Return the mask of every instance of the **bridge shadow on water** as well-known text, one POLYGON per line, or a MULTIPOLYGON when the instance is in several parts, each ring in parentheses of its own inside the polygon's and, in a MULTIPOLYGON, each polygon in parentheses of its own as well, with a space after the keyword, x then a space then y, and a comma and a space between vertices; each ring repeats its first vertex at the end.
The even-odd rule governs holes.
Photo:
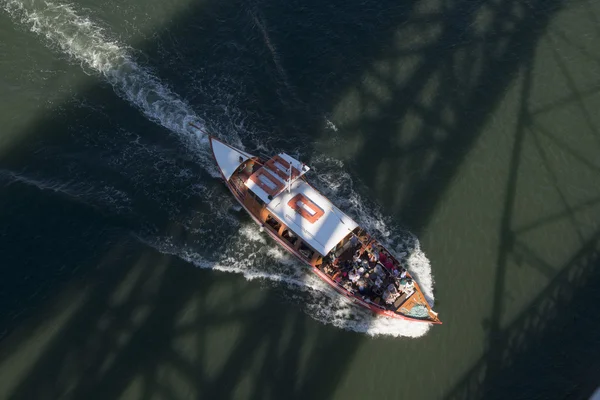
POLYGON ((598 373, 600 369, 599 359, 598 322, 600 315, 595 305, 600 299, 597 288, 600 283, 600 235, 596 233, 527 308, 523 313, 507 326, 490 332, 489 349, 448 395, 447 399, 498 399, 502 398, 523 399, 539 398, 556 399, 588 399, 597 386, 598 373))
MULTIPOLYGON (((185 192, 191 181, 167 182, 131 159, 109 171, 92 161, 107 155, 71 141, 68 132, 74 120, 83 123, 79 128, 107 130, 118 126, 120 135, 104 139, 117 151, 133 139, 122 132, 138 132, 145 147, 171 148, 175 161, 164 161, 167 172, 188 168, 197 176, 209 179, 175 137, 170 137, 114 96, 103 83, 82 92, 81 97, 104 106, 100 116, 75 106, 39 120, 26 134, 31 139, 2 160, 2 168, 17 170, 36 163, 46 168, 59 168, 60 160, 40 159, 40 146, 61 147, 66 154, 80 154, 74 165, 90 177, 103 177, 132 197, 131 212, 113 214, 55 193, 42 192, 33 208, 19 203, 37 190, 15 183, 2 187, 2 210, 17 210, 0 214, 9 249, 6 259, 13 270, 2 283, 11 297, 1 324, 14 333, 1 341, 2 397, 18 399, 57 398, 241 398, 331 398, 364 338, 359 335, 319 325, 282 300, 277 289, 257 287, 236 276, 201 270, 142 245, 129 233, 147 229, 145 219, 152 219, 152 232, 186 243, 198 238, 181 227, 191 208, 211 208, 193 197, 164 194, 185 192), (118 168, 133 168, 150 183, 142 184, 119 174, 118 168), (171 211, 164 210, 161 195, 177 206, 171 211), (76 232, 67 243, 57 232, 76 232), (17 216, 25 216, 30 223, 23 224, 17 216), (31 283, 32 276, 45 284, 31 283)), ((380 1, 367 6, 359 1, 327 3, 209 2, 188 9, 152 41, 134 45, 154 60, 169 57, 169 43, 187 43, 177 49, 177 59, 210 75, 225 74, 239 87, 238 102, 251 117, 246 126, 251 133, 273 129, 279 139, 264 145, 282 149, 284 143, 299 145, 303 154, 312 152, 305 136, 318 140, 323 132, 323 110, 332 110, 352 85, 357 86, 356 113, 343 125, 343 141, 358 149, 348 163, 363 176, 383 176, 379 181, 367 183, 367 189, 380 194, 383 188, 397 187, 397 191, 379 195, 385 207, 416 233, 425 226, 490 116, 510 86, 533 61, 536 44, 563 1, 505 1, 405 2, 380 1), (398 185, 398 171, 407 179, 398 185)), ((554 357, 567 328, 594 333, 595 309, 586 306, 598 284, 598 233, 588 236, 580 251, 566 264, 528 309, 505 328, 501 322, 508 259, 516 254, 529 262, 539 259, 522 247, 511 225, 520 147, 527 119, 519 120, 504 209, 492 315, 489 322, 489 350, 448 396, 452 398, 494 398, 518 398, 527 381, 525 366, 533 357, 554 357)), ((169 63, 153 66, 159 76, 203 112, 207 122, 219 134, 220 105, 204 106, 204 95, 177 74, 180 70, 169 63)), ((201 238, 200 250, 208 259, 221 237, 201 238)), ((573 375, 564 378, 577 381, 574 359, 562 359, 573 375)), ((588 346, 595 338, 583 336, 568 347, 588 346)), ((591 361, 592 343, 578 360, 591 361)), ((219 182, 208 182, 210 190, 225 192, 219 182)), ((251 137, 239 133, 252 151, 251 137)), ((235 235, 235 226, 223 229, 226 235, 235 235)), ((152 154, 141 160, 153 162, 152 154)))
MULTIPOLYGON (((600 299, 600 235, 593 211, 600 203, 594 189, 581 198, 574 188, 578 182, 590 185, 597 181, 600 170, 583 142, 596 149, 600 143, 600 126, 590 118, 588 98, 600 92, 599 81, 588 82, 584 90, 574 79, 561 48, 566 42, 580 58, 579 63, 595 59, 583 46, 571 41, 559 27, 554 26, 549 31, 546 39, 553 47, 550 58, 558 68, 555 84, 566 86, 566 93, 555 99, 550 96, 541 102, 532 100, 534 89, 534 63, 523 65, 520 84, 515 135, 509 166, 499 232, 499 248, 496 265, 491 316, 484 323, 487 333, 487 351, 447 395, 447 399, 494 399, 498 398, 525 399, 537 398, 560 399, 588 399, 597 386, 600 373, 599 313, 595 306, 600 299), (521 223, 522 191, 529 175, 536 176, 531 163, 532 158, 538 162, 555 197, 559 210, 525 223, 521 223), (513 319, 506 317, 512 286, 520 280, 514 267, 529 268, 549 279, 548 285, 513 319), (576 249, 563 264, 542 253, 531 233, 549 232, 581 245, 568 247, 576 249), (557 128, 548 123, 555 120, 550 115, 559 115, 568 109, 580 118, 575 120, 580 131, 568 141, 562 140, 557 128), (589 173, 594 179, 579 181, 574 177, 589 173), (563 154, 562 160, 556 157, 556 149, 563 154)), ((546 251, 552 255, 552 248, 546 245, 546 251)), ((587 12, 594 13, 588 6, 587 12)), ((548 197, 548 203, 555 201, 548 197)))
MULTIPOLYGON (((260 300, 242 301, 253 290, 237 277, 210 278, 211 271, 201 272, 167 256, 146 251, 142 256, 128 248, 120 251, 129 253, 123 262, 115 262, 116 254, 106 260, 109 266, 88 274, 85 292, 75 310, 50 339, 40 338, 46 331, 36 333, 36 339, 48 342, 25 378, 18 384, 7 385, 14 388, 7 398, 116 398, 123 394, 129 398, 147 398, 155 396, 168 399, 183 398, 277 398, 285 394, 294 397, 325 396, 318 391, 327 390, 331 370, 336 368, 320 357, 329 355, 331 360, 340 342, 338 335, 321 333, 316 337, 306 332, 306 320, 301 313, 285 313, 284 307, 277 306, 278 298, 272 294, 263 295, 260 300), (298 346, 306 347, 309 340, 315 340, 313 350, 300 356, 298 346), (306 367, 304 385, 297 380, 305 362, 312 366, 306 367), (225 297, 211 286, 216 283, 227 288, 225 297), (219 336, 231 339, 226 348, 212 347, 224 345, 219 336), (238 302, 227 301, 234 295, 238 302)), ((8 346, 19 341, 20 337, 7 338, 8 346)), ((58 305, 68 308, 65 300, 58 305)))

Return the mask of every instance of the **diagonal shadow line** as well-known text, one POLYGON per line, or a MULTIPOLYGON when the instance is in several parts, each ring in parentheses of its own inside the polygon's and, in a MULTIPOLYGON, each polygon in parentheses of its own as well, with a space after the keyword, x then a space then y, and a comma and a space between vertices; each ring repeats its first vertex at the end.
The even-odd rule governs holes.
POLYGON ((583 99, 596 95, 600 90, 600 85, 592 85, 590 87, 574 93, 558 100, 552 102, 546 105, 540 107, 530 112, 532 116, 553 111, 557 108, 567 105, 575 101, 579 98, 583 101, 583 99))
POLYGON ((521 264, 520 260, 525 260, 528 264, 532 266, 545 276, 550 279, 554 277, 557 271, 548 263, 535 254, 536 253, 523 242, 518 239, 514 241, 513 249, 514 257, 517 261, 518 264, 521 264))
MULTIPOLYGON (((168 317, 173 318, 176 313, 168 313, 168 309, 163 308, 161 312, 154 312, 137 328, 126 345, 113 345, 113 336, 121 333, 118 323, 111 325, 112 330, 105 333, 97 333, 89 338, 79 336, 78 332, 82 325, 96 326, 87 321, 102 313, 96 310, 109 303, 115 286, 123 272, 117 268, 109 279, 94 289, 95 302, 88 301, 72 319, 64 330, 69 336, 77 338, 84 343, 67 343, 60 337, 55 338, 57 343, 51 345, 51 351, 46 352, 38 361, 28 377, 15 390, 12 394, 12 398, 32 398, 33 394, 39 389, 27 383, 31 381, 46 382, 42 375, 48 375, 48 366, 56 361, 57 356, 61 354, 69 348, 80 346, 83 355, 90 358, 81 360, 81 364, 87 364, 97 358, 96 354, 101 357, 113 350, 117 349, 117 355, 112 362, 120 368, 111 368, 104 374, 95 374, 88 368, 87 374, 82 375, 80 380, 71 385, 69 391, 69 396, 76 398, 103 398, 104 392, 111 391, 121 393, 125 385, 129 384, 134 377, 132 368, 126 368, 139 362, 141 366, 150 357, 160 356, 154 351, 142 352, 143 356, 139 357, 130 357, 135 350, 145 346, 144 335, 145 331, 144 327, 150 324, 154 329, 158 326, 164 329, 169 329, 168 317), (101 341, 97 351, 93 352, 88 348, 87 340, 99 336, 101 341), (158 324, 153 324, 158 320, 164 323, 158 324), (97 390, 90 390, 93 386, 97 390)), ((143 287, 145 280, 141 279, 136 282, 132 295, 143 287)), ((127 301, 137 308, 136 298, 129 296, 127 301)), ((160 281, 158 293, 164 292, 168 288, 160 281)), ((180 300, 187 295, 187 291, 180 290, 180 300)), ((96 371, 100 373, 101 365, 95 365, 96 371)), ((60 386, 56 385, 56 390, 60 390, 60 386)), ((171 298, 174 293, 170 292, 171 298)), ((96 333, 92 331, 87 333, 96 333)))
MULTIPOLYGON (((489 369, 486 373, 486 380, 498 373, 500 363, 502 347, 498 339, 501 335, 500 323, 503 312, 503 305, 505 293, 506 270, 508 265, 508 257, 514 243, 514 236, 511 230, 512 217, 516 200, 518 175, 522 149, 525 139, 526 128, 531 118, 527 111, 532 82, 532 67, 524 67, 524 74, 520 96, 521 102, 517 122, 517 131, 515 137, 513 149, 509 164, 509 173, 507 178, 506 191, 500 228, 500 235, 499 251, 496 266, 496 273, 494 279, 493 299, 488 340, 491 349, 487 357, 489 369)), ((531 64, 533 58, 534 50, 532 45, 527 56, 528 63, 523 65, 531 64)))
POLYGON ((575 231, 583 243, 585 241, 584 236, 575 217, 575 214, 563 191, 561 190, 559 181, 555 171, 551 164, 549 159, 541 143, 538 135, 535 130, 530 130, 535 144, 541 157, 542 161, 552 180, 556 191, 560 198, 568 215, 568 217, 575 231))
POLYGON ((587 57, 600 67, 600 58, 592 54, 586 49, 582 46, 579 45, 571 40, 561 28, 556 27, 548 33, 552 36, 556 36, 564 41, 568 45, 573 48, 579 51, 583 55, 587 57))
MULTIPOLYGON (((457 385, 443 398, 450 400, 500 399, 505 395, 505 391, 501 393, 497 391, 496 384, 501 385, 504 375, 511 372, 513 361, 526 350, 527 343, 535 343, 545 334, 548 327, 558 318, 565 318, 566 313, 555 310, 561 307, 567 307, 574 294, 579 292, 591 283, 590 277, 600 277, 598 266, 600 262, 600 229, 560 268, 560 272, 555 276, 550 284, 527 306, 523 312, 510 323, 506 328, 498 330, 494 346, 468 371, 457 385)), ((595 290, 592 284, 589 289, 595 290)))
MULTIPOLYGON (((263 363, 266 367, 259 371, 257 378, 258 385, 264 387, 266 391, 272 382, 276 381, 289 389, 289 398, 303 398, 297 396, 298 386, 298 379, 295 383, 291 376, 282 373, 281 369, 270 368, 269 366, 276 365, 282 362, 290 363, 292 365, 301 365, 300 355, 294 348, 294 343, 300 343, 302 339, 306 334, 306 327, 300 319, 288 319, 289 328, 292 332, 291 337, 286 341, 292 345, 286 348, 279 354, 274 351, 268 353, 263 363)), ((281 348, 284 338, 280 336, 277 338, 277 333, 273 332, 272 336, 275 348, 281 348)), ((254 398, 258 400, 262 398, 257 390, 254 398)))
POLYGON ((415 112, 421 115, 423 120, 428 120, 428 125, 432 125, 431 129, 440 128, 446 130, 448 134, 452 133, 454 128, 442 120, 442 119, 439 113, 432 112, 432 109, 436 109, 436 105, 437 106, 441 105, 442 100, 439 92, 431 106, 426 106, 416 103, 411 107, 415 112))
MULTIPOLYGON (((479 129, 486 120, 487 116, 486 112, 479 112, 474 115, 461 115, 453 131, 458 134, 452 138, 452 144, 435 160, 428 173, 420 182, 412 186, 412 190, 405 202, 407 204, 419 204, 420 214, 408 209, 400 215, 401 220, 414 231, 427 222, 422 219, 429 215, 439 197, 449 182, 461 160, 465 157, 473 143, 473 137, 466 133, 479 129)), ((495 93, 495 87, 502 85, 509 79, 513 79, 517 67, 514 62, 501 54, 497 55, 490 50, 485 50, 488 55, 487 64, 482 67, 487 76, 495 76, 494 71, 512 71, 508 74, 502 74, 499 79, 489 82, 482 83, 474 87, 466 98, 458 99, 456 104, 462 104, 466 101, 470 104, 475 104, 483 110, 488 109, 498 101, 498 96, 491 96, 490 92, 495 93)), ((520 64, 531 57, 527 54, 532 51, 530 42, 522 40, 523 31, 517 29, 512 36, 513 41, 508 43, 506 47, 511 48, 511 54, 520 53, 520 64)), ((539 33, 544 29, 548 22, 547 18, 536 18, 532 15, 527 14, 520 19, 522 24, 528 25, 529 29, 539 33)), ((407 96, 414 95, 409 92, 407 96)))
POLYGON ((578 161, 595 171, 600 172, 600 166, 596 165, 590 161, 583 157, 574 150, 569 143, 557 137, 553 134, 547 129, 539 123, 535 122, 531 124, 532 130, 537 131, 556 143, 557 147, 563 150, 569 154, 578 161))
MULTIPOLYGON (((549 40, 553 45, 549 47, 552 49, 553 56, 563 75, 564 76, 568 86, 573 93, 578 93, 577 85, 575 83, 569 71, 562 58, 558 52, 556 48, 556 43, 552 36, 549 36, 549 40)), ((575 100, 584 117, 585 122, 590 130, 594 135, 600 144, 600 133, 594 124, 591 116, 588 111, 586 106, 580 97, 576 95, 575 100)))
POLYGON ((600 35, 600 20, 596 15, 593 8, 590 3, 590 0, 586 0, 584 1, 585 7, 586 7, 588 12, 586 13, 587 15, 590 19, 592 23, 592 26, 595 27, 596 31, 597 31, 597 35, 600 35))
POLYGON ((587 209, 596 205, 600 204, 600 198, 596 198, 584 202, 572 207, 569 211, 563 211, 555 213, 545 217, 513 230, 516 235, 527 232, 540 227, 545 224, 550 223, 563 218, 571 212, 576 213, 587 209))
MULTIPOLYGON (((521 110, 510 169, 508 186, 501 229, 501 249, 498 260, 498 272, 496 278, 495 294, 490 333, 490 350, 474 368, 466 376, 456 388, 449 394, 447 398, 464 398, 468 399, 485 398, 486 388, 491 388, 494 377, 499 376, 502 368, 503 362, 506 358, 506 354, 503 350, 508 340, 504 335, 505 331, 500 328, 500 317, 502 313, 502 300, 507 258, 508 252, 514 247, 514 236, 510 229, 510 224, 516 190, 516 182, 520 149, 524 139, 527 122, 531 120, 531 116, 527 111, 527 106, 526 102, 530 88, 530 70, 524 80, 521 110)), ((583 246, 582 252, 587 250, 590 246, 583 246)), ((598 235, 590 243, 594 245, 598 235)), ((593 245, 590 251, 596 254, 593 245)), ((561 273, 561 277, 566 275, 561 273)))
MULTIPOLYGON (((135 375, 137 370, 136 366, 143 366, 153 358, 163 359, 161 352, 168 352, 166 345, 171 343, 172 335, 168 330, 172 327, 176 314, 167 309, 154 311, 138 328, 131 337, 127 346, 122 347, 118 353, 114 362, 119 368, 112 368, 97 381, 87 379, 80 382, 72 389, 71 396, 75 398, 106 398, 108 390, 117 394, 122 394, 135 375), (158 351, 141 351, 147 346, 143 336, 150 329, 155 329, 154 338, 161 338, 164 342, 158 351)), ((184 304, 190 295, 190 291, 182 290, 176 294, 171 291, 171 287, 162 280, 159 289, 155 298, 159 299, 168 297, 175 304, 184 304)))

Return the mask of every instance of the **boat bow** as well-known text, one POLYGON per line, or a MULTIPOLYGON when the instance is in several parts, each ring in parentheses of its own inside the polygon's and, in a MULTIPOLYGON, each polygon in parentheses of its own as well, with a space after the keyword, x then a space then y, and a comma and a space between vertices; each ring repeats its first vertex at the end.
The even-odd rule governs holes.
POLYGON ((253 158, 254 156, 241 150, 235 148, 213 137, 210 137, 210 142, 214 157, 219 168, 225 179, 228 181, 232 175, 242 163, 249 159, 253 158))

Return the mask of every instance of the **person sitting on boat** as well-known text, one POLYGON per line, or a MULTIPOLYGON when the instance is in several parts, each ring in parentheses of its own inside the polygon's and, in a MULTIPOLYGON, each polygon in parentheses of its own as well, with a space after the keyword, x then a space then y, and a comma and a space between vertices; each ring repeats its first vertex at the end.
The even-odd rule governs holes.
POLYGON ((381 263, 385 265, 385 263, 388 259, 388 257, 381 247, 379 251, 378 259, 381 263))
POLYGON ((371 263, 376 263, 379 259, 378 253, 374 249, 370 249, 366 252, 368 252, 368 258, 371 263))
POLYGON ((409 278, 405 278, 407 279, 403 279, 400 281, 404 281, 402 285, 401 283, 400 290, 403 292, 408 296, 415 292, 414 282, 409 278))
POLYGON ((378 275, 383 277, 384 276, 386 275, 385 272, 380 264, 377 264, 374 268, 374 272, 378 275))
POLYGON ((364 269, 369 269, 369 262, 367 260, 363 259, 362 258, 359 262, 359 266, 364 269))
POLYGON ((341 269, 344 271, 350 271, 352 268, 352 262, 349 260, 345 260, 342 264, 341 269))
POLYGON ((375 279, 373 280, 373 284, 377 287, 381 287, 381 286, 383 283, 383 281, 379 275, 375 275, 375 279))
POLYGON ((398 282, 400 287, 405 291, 410 290, 414 287, 414 284, 411 278, 401 278, 398 282))
POLYGON ((383 300, 388 304, 392 304, 396 299, 399 295, 398 291, 394 285, 390 284, 384 292, 383 295, 383 300))
POLYGON ((326 274, 331 275, 334 273, 334 270, 331 264, 327 263, 326 263, 323 269, 326 274))
POLYGON ((353 281, 354 283, 358 282, 359 279, 363 279, 363 277, 366 271, 365 268, 361 267, 360 267, 356 269, 355 270, 358 277, 359 278, 355 281, 353 281))
POLYGON ((361 294, 366 294, 367 288, 367 279, 364 277, 360 279, 357 282, 358 289, 361 294))
POLYGON ((374 294, 381 295, 381 286, 383 282, 379 276, 375 274, 370 274, 367 283, 368 287, 369 295, 374 294))
POLYGON ((391 272, 392 271, 394 266, 393 262, 390 258, 386 258, 385 262, 382 262, 386 269, 391 272))
POLYGON ((360 262, 360 252, 357 250, 354 255, 353 257, 353 261, 356 265, 357 264, 360 262))
POLYGON ((368 258, 369 262, 373 263, 377 262, 377 258, 376 257, 372 252, 368 252, 368 258))
POLYGON ((398 261, 394 260, 393 261, 392 274, 394 277, 398 277, 401 273, 401 269, 402 269, 398 261))
POLYGON ((348 275, 349 280, 354 283, 358 281, 359 280, 361 276, 358 272, 356 268, 354 268, 348 275))
POLYGON ((341 282, 343 278, 343 273, 339 270, 335 272, 332 279, 337 283, 339 283, 341 282))

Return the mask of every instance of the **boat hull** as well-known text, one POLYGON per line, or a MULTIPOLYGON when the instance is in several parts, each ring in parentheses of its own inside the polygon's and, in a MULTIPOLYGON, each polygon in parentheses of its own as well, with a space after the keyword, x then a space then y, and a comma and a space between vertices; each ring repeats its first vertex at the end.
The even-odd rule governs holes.
MULTIPOLYGON (((385 310, 375 305, 365 301, 338 285, 324 273, 316 267, 312 265, 293 248, 269 229, 264 229, 269 235, 273 239, 301 262, 306 265, 322 280, 328 284, 338 292, 356 304, 368 309, 375 314, 391 318, 406 320, 413 322, 433 324, 441 324, 441 321, 433 321, 409 317, 389 310, 385 310)), ((228 189, 234 197, 256 223, 263 229, 265 225, 260 220, 253 212, 246 207, 243 200, 233 185, 226 178, 219 167, 220 175, 228 189)), ((212 141, 210 141, 213 152, 213 156, 217 162, 213 149, 212 141)))

